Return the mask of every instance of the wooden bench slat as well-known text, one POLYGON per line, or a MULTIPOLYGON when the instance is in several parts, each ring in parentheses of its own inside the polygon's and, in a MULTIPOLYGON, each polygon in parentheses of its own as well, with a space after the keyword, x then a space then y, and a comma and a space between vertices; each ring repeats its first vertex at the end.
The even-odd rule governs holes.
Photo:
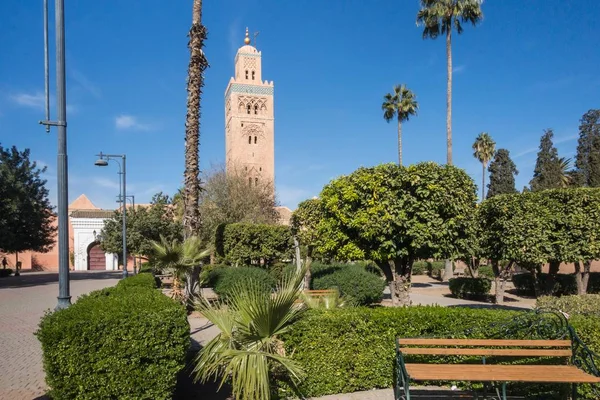
POLYGON ((574 366, 556 365, 526 365, 520 366, 512 365, 468 364, 406 364, 406 368, 411 379, 421 381, 426 380, 449 381, 454 380, 480 382, 528 382, 551 383, 600 383, 600 378, 588 374, 574 366))
POLYGON ((517 340, 495 339, 431 339, 415 338, 413 339, 399 338, 397 342, 401 345, 413 345, 450 346, 501 346, 526 347, 571 347, 571 340, 517 340))
POLYGON ((527 357, 568 357, 572 356, 571 350, 565 349, 550 350, 544 349, 501 349, 479 348, 400 348, 400 350, 403 354, 418 355, 450 355, 485 356, 504 356, 527 357))

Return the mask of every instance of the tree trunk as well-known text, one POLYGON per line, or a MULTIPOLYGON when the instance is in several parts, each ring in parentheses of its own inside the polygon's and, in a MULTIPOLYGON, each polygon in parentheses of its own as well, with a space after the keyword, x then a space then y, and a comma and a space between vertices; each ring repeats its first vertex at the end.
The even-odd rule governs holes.
POLYGON ((447 29, 446 41, 447 63, 447 116, 446 120, 447 130, 447 164, 452 166, 452 97, 452 62, 451 39, 451 29, 447 29))
POLYGON ((532 267, 528 267, 533 278, 535 296, 536 298, 543 294, 542 293, 542 292, 539 280, 541 271, 541 265, 536 265, 532 267))
POLYGON ((514 262, 511 261, 506 268, 501 269, 498 260, 492 260, 492 266, 494 274, 495 290, 495 304, 504 304, 504 297, 506 281, 508 277, 508 273, 512 267, 514 262))
POLYGON ((590 271, 591 267, 591 261, 588 260, 584 261, 583 271, 581 265, 581 261, 575 262, 575 275, 577 286, 577 295, 583 295, 587 294, 587 289, 589 278, 590 271))
POLYGON ((383 273, 385 277, 389 287, 392 304, 393 306, 397 306, 398 300, 395 295, 394 276, 393 272, 394 268, 393 262, 390 260, 385 262, 376 261, 376 263, 383 273))
POLYGON ((200 186, 199 175, 199 151, 200 129, 200 105, 203 83, 203 74, 208 64, 202 49, 206 35, 206 30, 201 22, 202 12, 202 0, 193 0, 193 19, 191 28, 189 32, 189 42, 190 58, 188 70, 187 89, 187 109, 185 129, 185 163, 184 182, 185 186, 184 195, 184 213, 183 217, 184 233, 186 238, 197 234, 200 227, 200 220, 198 207, 200 186))
POLYGON ((19 268, 20 266, 19 258, 19 254, 17 251, 15 254, 15 271, 14 276, 20 276, 19 268))
POLYGON ((560 266, 560 261, 552 260, 549 263, 549 273, 544 283, 544 291, 546 295, 554 295, 554 286, 555 286, 560 266))
POLYGON ((393 304, 395 298, 395 306, 411 306, 410 294, 412 265, 412 260, 405 258, 398 258, 391 261, 394 267, 393 274, 393 281, 390 287, 392 294, 393 304))
POLYGON ((402 166, 402 124, 400 118, 398 118, 398 153, 399 165, 402 166))
POLYGON ((310 289, 311 277, 311 273, 310 269, 312 262, 312 246, 309 245, 307 248, 307 254, 305 262, 306 271, 305 278, 305 283, 304 287, 306 290, 310 289))
POLYGON ((482 182, 482 191, 481 201, 482 203, 485 198, 485 182, 486 168, 485 164, 482 164, 483 169, 482 182))
POLYGON ((442 277, 442 281, 444 282, 448 282, 453 276, 453 261, 449 259, 445 259, 445 265, 444 272, 442 277))

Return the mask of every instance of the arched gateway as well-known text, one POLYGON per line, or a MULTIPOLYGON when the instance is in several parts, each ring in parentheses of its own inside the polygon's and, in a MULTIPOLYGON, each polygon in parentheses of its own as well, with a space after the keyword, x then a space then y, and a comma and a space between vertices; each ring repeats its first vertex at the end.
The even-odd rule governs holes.
POLYGON ((112 217, 114 211, 108 210, 76 210, 71 213, 71 224, 73 228, 73 237, 74 243, 73 247, 74 257, 74 270, 117 270, 118 266, 118 259, 115 254, 105 253, 101 248, 99 244, 98 237, 103 229, 105 220, 112 217))

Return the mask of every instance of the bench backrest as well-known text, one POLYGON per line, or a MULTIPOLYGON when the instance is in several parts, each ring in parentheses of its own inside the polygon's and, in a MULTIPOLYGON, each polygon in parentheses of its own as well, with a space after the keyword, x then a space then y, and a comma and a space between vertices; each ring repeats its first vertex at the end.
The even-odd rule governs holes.
POLYGON ((304 294, 308 296, 316 296, 314 297, 322 296, 326 296, 331 295, 335 293, 338 293, 338 291, 334 289, 328 289, 324 290, 307 290, 303 291, 304 294))
POLYGON ((531 357, 572 357, 571 340, 525 340, 481 339, 452 339, 400 338, 397 340, 398 350, 405 355, 449 355, 482 356, 531 357))

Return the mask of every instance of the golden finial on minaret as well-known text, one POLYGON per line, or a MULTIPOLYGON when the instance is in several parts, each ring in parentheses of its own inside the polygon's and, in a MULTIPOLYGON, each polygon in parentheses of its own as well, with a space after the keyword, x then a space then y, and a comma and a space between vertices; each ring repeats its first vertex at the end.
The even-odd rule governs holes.
POLYGON ((251 41, 249 37, 249 32, 247 26, 246 28, 245 37, 244 41, 245 45, 249 45, 251 41))

